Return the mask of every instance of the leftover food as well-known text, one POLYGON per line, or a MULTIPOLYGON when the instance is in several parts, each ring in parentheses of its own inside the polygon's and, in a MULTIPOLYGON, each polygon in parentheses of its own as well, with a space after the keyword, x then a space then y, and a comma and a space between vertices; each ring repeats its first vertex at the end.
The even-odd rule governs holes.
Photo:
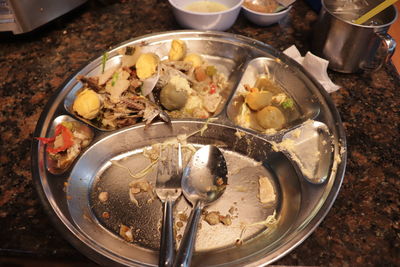
POLYGON ((245 90, 242 90, 235 98, 233 102, 234 108, 236 111, 234 117, 235 122, 240 126, 256 130, 267 133, 272 133, 287 127, 290 123, 292 121, 299 117, 299 113, 293 99, 289 97, 279 85, 266 75, 261 75, 256 81, 254 86, 244 85, 245 90))
POLYGON ((183 59, 186 53, 187 48, 186 47, 186 43, 181 40, 172 40, 171 47, 171 48, 168 55, 170 61, 178 61, 183 59))
POLYGON ((136 65, 136 72, 139 79, 142 80, 146 79, 152 76, 157 70, 159 59, 157 55, 153 53, 144 53, 146 54, 141 54, 137 60, 136 65))
POLYGON ((87 147, 93 138, 93 134, 90 129, 78 122, 72 121, 65 121, 55 126, 55 131, 53 136, 48 138, 44 137, 37 137, 36 139, 47 145, 46 150, 49 161, 50 159, 49 165, 54 167, 59 170, 64 170, 69 167, 72 162, 77 158, 83 148, 87 147))
POLYGON ((83 85, 81 90, 77 93, 72 106, 72 111, 79 117, 89 121, 96 126, 103 129, 112 130, 144 121, 148 126, 157 116, 169 123, 170 117, 177 118, 207 118, 213 115, 218 109, 223 99, 222 95, 227 86, 226 78, 215 66, 208 64, 200 54, 192 53, 187 53, 188 48, 183 40, 172 40, 168 55, 158 55, 154 53, 143 53, 141 46, 127 47, 120 50, 121 57, 120 64, 106 69, 106 64, 109 59, 108 54, 104 54, 102 61, 102 74, 90 77, 80 76, 76 77, 83 85), (169 59, 160 60, 161 56, 169 59), (141 91, 146 86, 146 92, 141 91))
POLYGON ((128 242, 133 242, 134 239, 133 238, 132 228, 127 226, 123 224, 121 224, 119 233, 122 238, 128 242))
POLYGON ((259 198, 261 203, 264 204, 270 203, 275 201, 275 194, 273 186, 269 179, 266 177, 260 177, 259 180, 259 198))
POLYGON ((100 105, 101 105, 99 96, 92 90, 88 89, 84 90, 78 94, 73 104, 73 111, 80 115, 82 117, 86 119, 92 119, 96 117, 100 110, 100 105))
POLYGON ((245 7, 256 12, 265 13, 272 13, 277 12, 283 9, 283 6, 279 5, 279 3, 277 1, 273 0, 245 0, 243 4, 245 7))
POLYGON ((106 202, 108 200, 109 196, 108 192, 100 192, 99 196, 98 197, 101 203, 102 202, 106 202))
POLYGON ((224 225, 228 226, 232 224, 231 216, 229 214, 225 216, 222 215, 221 216, 219 211, 214 211, 210 212, 206 212, 204 218, 205 221, 210 225, 216 225, 220 223, 224 224, 224 225))

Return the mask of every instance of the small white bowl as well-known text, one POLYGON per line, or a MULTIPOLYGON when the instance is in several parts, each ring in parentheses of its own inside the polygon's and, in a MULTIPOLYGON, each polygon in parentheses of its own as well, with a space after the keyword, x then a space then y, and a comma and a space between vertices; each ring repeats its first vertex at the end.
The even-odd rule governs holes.
POLYGON ((244 0, 213 0, 213 1, 224 5, 228 7, 228 10, 217 12, 208 13, 196 12, 189 11, 185 9, 186 6, 194 2, 196 2, 199 0, 169 0, 169 2, 172 7, 174 15, 179 24, 184 28, 187 28, 199 30, 207 30, 224 31, 228 29, 233 25, 237 18, 241 9, 242 4, 244 0))
POLYGON ((287 8, 279 12, 273 13, 269 13, 257 12, 245 7, 246 6, 242 6, 245 17, 252 22, 260 26, 268 26, 277 23, 281 20, 288 14, 292 7, 291 5, 287 8))

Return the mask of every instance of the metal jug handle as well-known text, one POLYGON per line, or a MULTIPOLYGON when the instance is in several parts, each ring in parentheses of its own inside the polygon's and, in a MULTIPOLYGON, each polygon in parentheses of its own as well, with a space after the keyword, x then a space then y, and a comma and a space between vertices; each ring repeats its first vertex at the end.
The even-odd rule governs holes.
POLYGON ((381 39, 382 54, 379 58, 379 62, 376 66, 370 67, 364 66, 366 65, 360 67, 365 70, 375 71, 381 68, 384 64, 388 63, 395 51, 397 43, 396 42, 388 33, 384 32, 378 32, 374 33, 381 39))
POLYGON ((386 55, 383 60, 381 64, 385 63, 389 62, 389 61, 394 53, 396 48, 397 43, 396 42, 388 33, 380 33, 378 32, 377 34, 381 39, 385 47, 386 55))

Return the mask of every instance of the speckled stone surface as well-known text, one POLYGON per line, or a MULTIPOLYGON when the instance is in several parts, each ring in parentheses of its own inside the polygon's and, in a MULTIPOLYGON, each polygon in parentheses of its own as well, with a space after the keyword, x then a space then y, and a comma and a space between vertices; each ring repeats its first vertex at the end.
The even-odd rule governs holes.
MULTIPOLYGON (((21 259, 58 260, 72 263, 76 261, 90 262, 82 254, 69 245, 55 229, 44 211, 34 188, 30 171, 30 146, 35 125, 45 105, 58 87, 89 60, 100 55, 105 50, 123 41, 149 33, 180 29, 174 19, 166 1, 158 0, 122 1, 91 1, 74 11, 31 33, 17 36, 7 33, 0 33, 0 130, 1 137, 0 170, 0 265, 9 257, 17 257, 21 259)), ((274 264, 281 265, 384 266, 400 266, 400 144, 399 140, 400 106, 400 78, 391 64, 374 73, 350 74, 328 73, 334 82, 342 86, 340 90, 331 94, 344 123, 348 144, 348 162, 343 184, 337 199, 328 215, 308 239, 290 253, 274 264)), ((245 35, 267 43, 281 51, 294 44, 304 53, 309 50, 310 30, 317 16, 302 0, 298 0, 288 17, 279 24, 263 28, 250 23, 241 15, 229 32, 245 35)))

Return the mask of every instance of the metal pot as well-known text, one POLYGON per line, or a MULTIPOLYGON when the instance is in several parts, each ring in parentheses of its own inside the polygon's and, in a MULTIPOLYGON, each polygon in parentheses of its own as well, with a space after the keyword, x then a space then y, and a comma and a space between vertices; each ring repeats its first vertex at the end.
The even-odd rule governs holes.
POLYGON ((312 45, 311 44, 313 53, 329 61, 329 68, 336 71, 346 73, 352 73, 364 70, 377 70, 390 59, 394 52, 396 45, 395 40, 387 33, 390 25, 394 23, 397 18, 397 11, 395 7, 391 6, 362 25, 353 23, 353 21, 380 3, 382 1, 372 0, 357 0, 353 1, 335 0, 322 0, 322 8, 313 32, 312 45))

